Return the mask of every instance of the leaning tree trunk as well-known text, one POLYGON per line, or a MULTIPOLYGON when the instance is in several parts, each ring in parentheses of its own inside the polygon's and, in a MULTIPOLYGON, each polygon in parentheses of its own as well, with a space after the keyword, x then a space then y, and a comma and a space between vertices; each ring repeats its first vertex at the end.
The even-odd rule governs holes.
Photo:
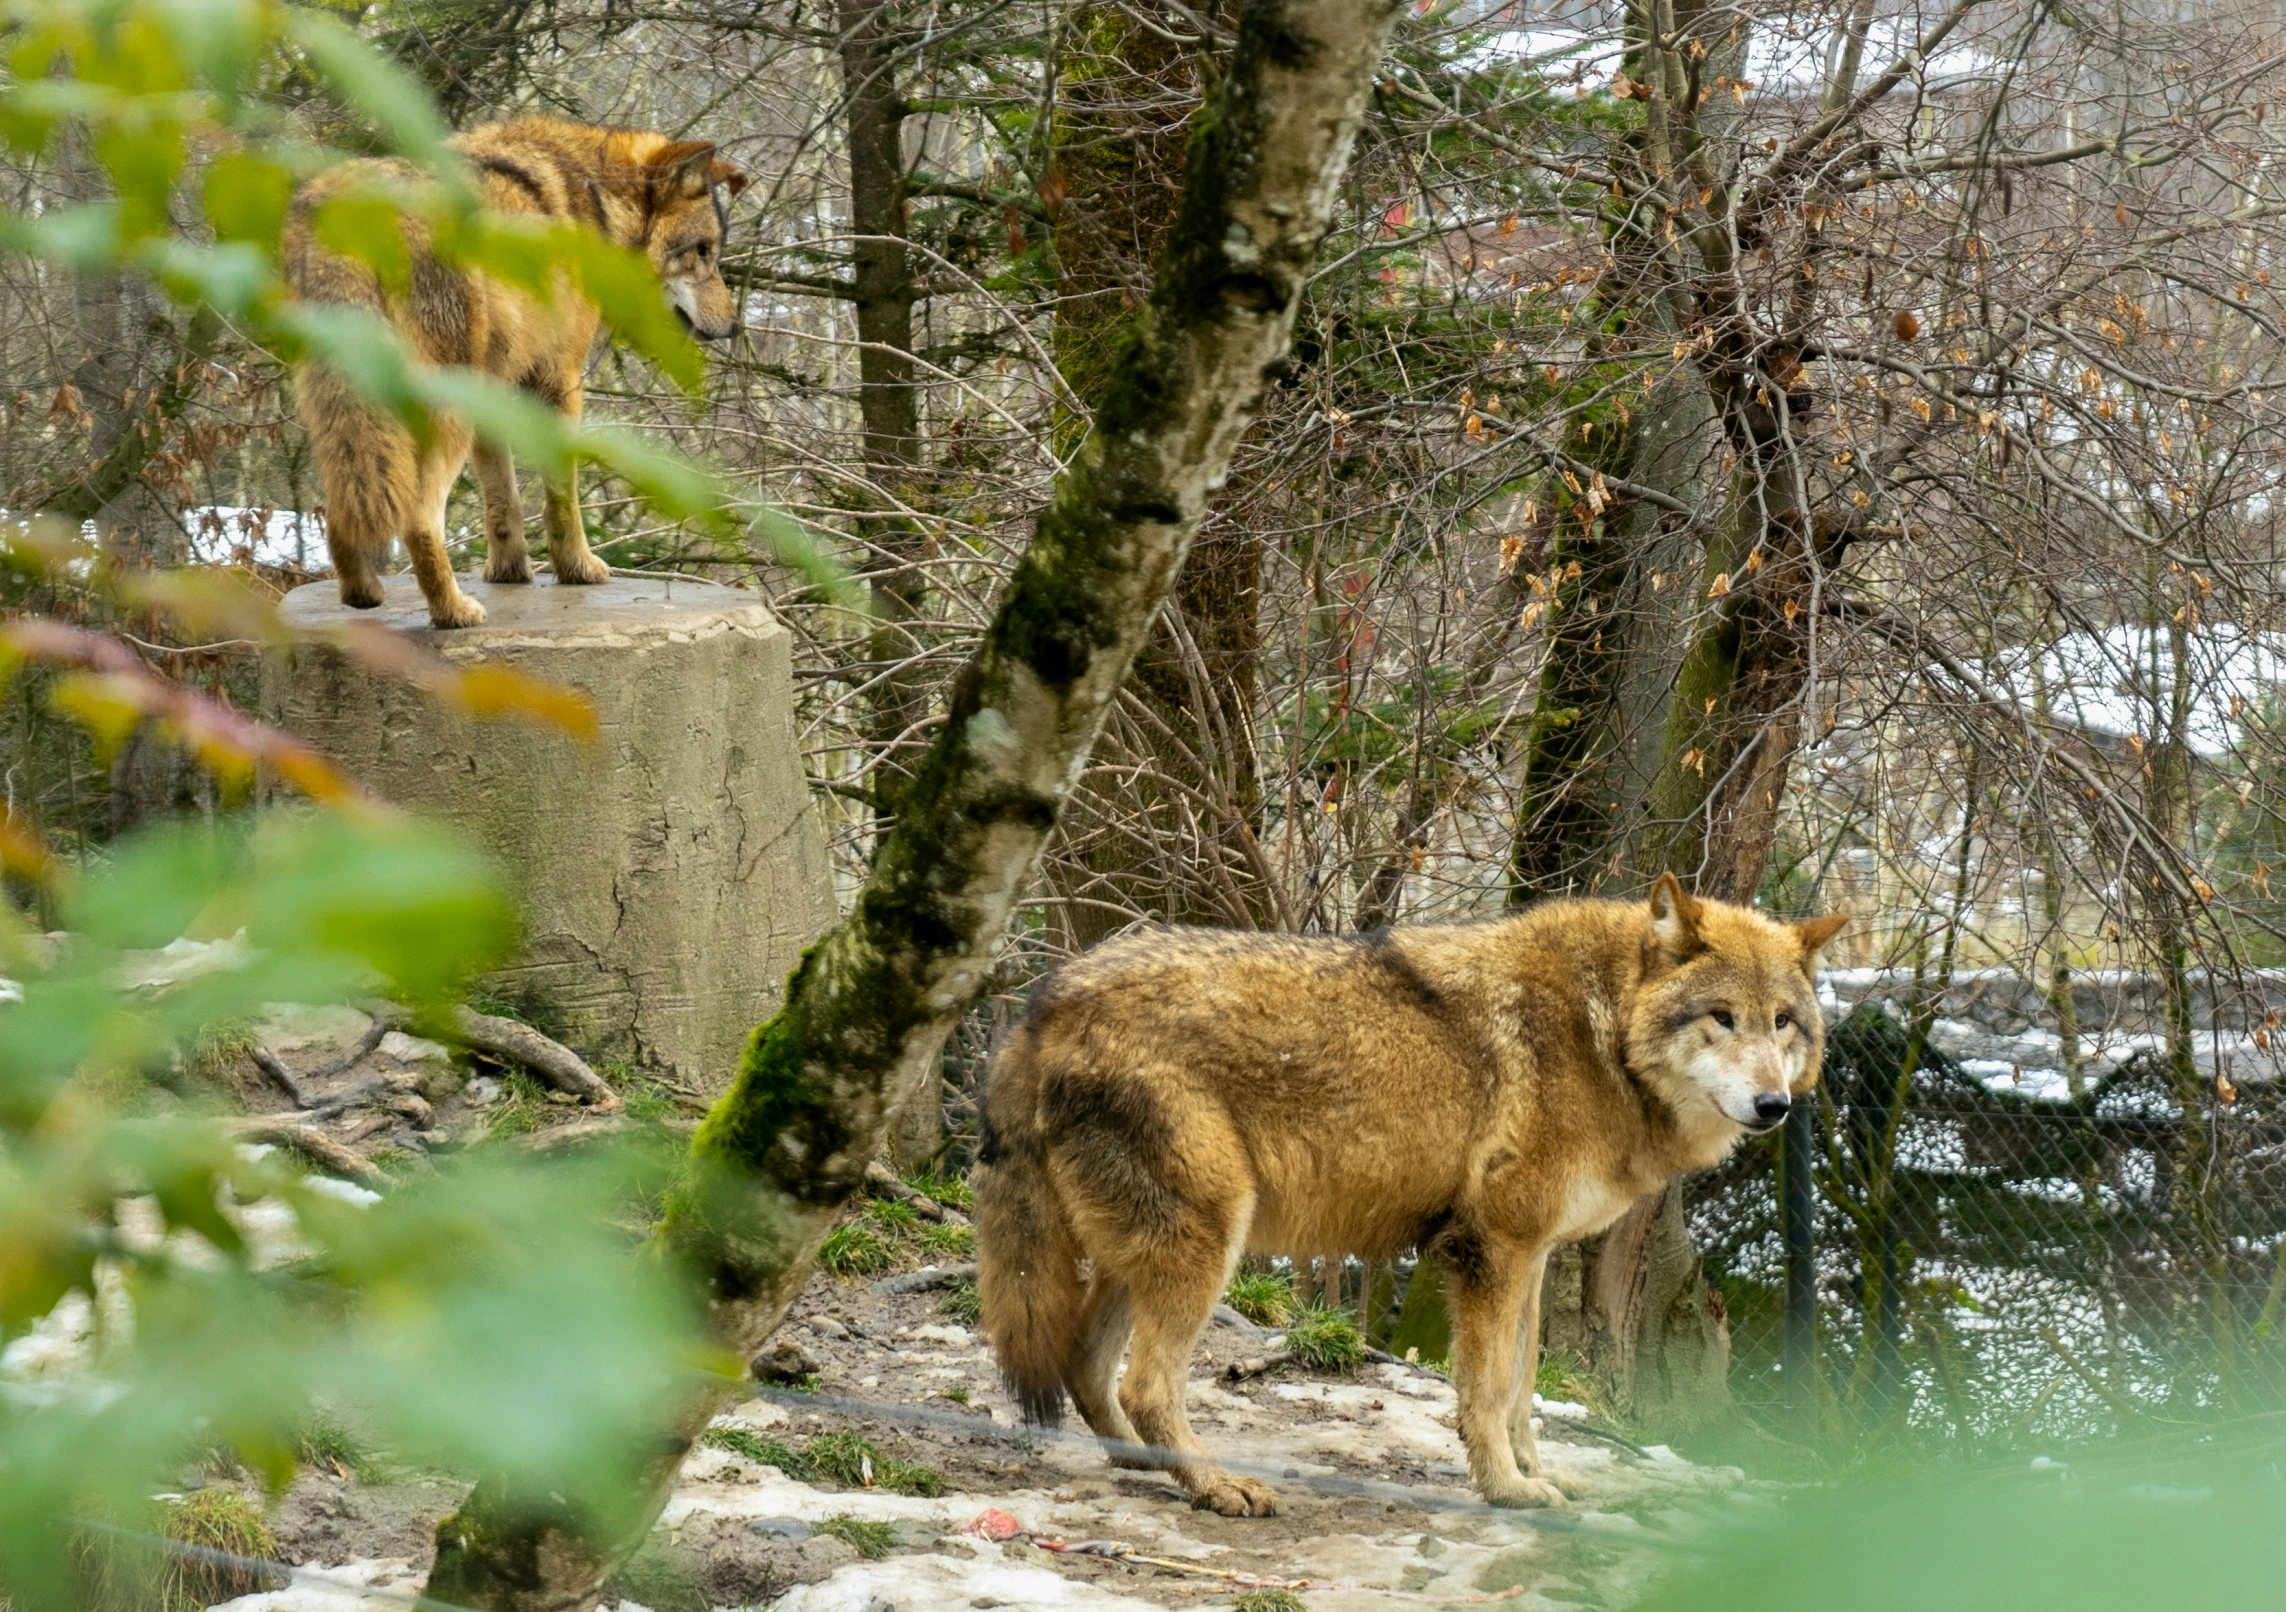
MULTIPOLYGON (((898 1101, 934 1074, 942 1042, 988 978, 1012 913, 1265 386, 1288 345, 1297 302, 1325 231, 1395 7, 1392 0, 1248 0, 1231 63, 1192 139, 1182 203, 1147 306, 1121 348, 1090 438, 1060 482, 975 658, 956 679, 942 731, 912 781, 853 912, 808 953, 777 1016, 756 1030, 732 1088, 702 1126, 671 1202, 663 1241, 704 1281, 719 1342, 745 1356, 783 1319, 840 1207, 860 1186, 898 1101)), ((709 1407, 695 1401, 678 1428, 644 1456, 642 1501, 613 1490, 521 1494, 481 1481, 457 1514, 441 1524, 428 1594, 472 1608, 534 1612, 578 1606, 663 1503, 669 1478, 709 1407)))

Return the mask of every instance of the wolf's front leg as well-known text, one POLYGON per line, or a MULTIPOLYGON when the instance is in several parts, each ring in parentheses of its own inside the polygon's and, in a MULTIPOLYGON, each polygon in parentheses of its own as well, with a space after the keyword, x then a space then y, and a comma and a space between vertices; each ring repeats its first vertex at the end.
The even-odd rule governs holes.
MULTIPOLYGON (((566 467, 561 477, 550 475, 544 479, 545 521, 549 541, 550 567, 560 584, 586 585, 606 583, 612 574, 608 565, 591 551, 586 539, 579 499, 576 465, 566 467)), ((577 371, 539 387, 542 395, 569 419, 577 420, 583 412, 584 397, 577 371)))
POLYGON ((1460 1426, 1475 1486, 1488 1504, 1523 1508, 1562 1507, 1565 1495, 1554 1483, 1527 1474, 1519 1467, 1511 1437, 1511 1407, 1517 1391, 1518 1339, 1528 1288, 1535 1289, 1545 1267, 1545 1249, 1536 1252, 1479 1242, 1469 1250, 1469 1258, 1447 1258, 1454 1329, 1454 1362, 1460 1426))
POLYGON ((1568 1470, 1548 1467, 1539 1455, 1531 1418, 1540 1356, 1541 1306, 1547 1260, 1553 1249, 1544 1248, 1527 1263, 1516 1340, 1516 1370, 1510 1398, 1509 1431, 1513 1454, 1521 1473, 1555 1485, 1567 1497, 1578 1499, 1587 1491, 1584 1481, 1568 1470))

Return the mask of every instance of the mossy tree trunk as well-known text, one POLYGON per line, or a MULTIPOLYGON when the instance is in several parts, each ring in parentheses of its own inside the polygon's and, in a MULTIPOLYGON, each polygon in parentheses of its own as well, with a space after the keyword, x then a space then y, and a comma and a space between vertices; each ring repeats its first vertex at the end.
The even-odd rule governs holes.
MULTIPOLYGON (((1325 230, 1395 8, 1391 0, 1248 0, 1231 63, 1192 134, 1182 202, 1147 303, 1120 345, 1091 436, 1059 483, 976 656, 954 683, 943 728, 909 785, 853 911, 806 955, 778 1015, 756 1030, 733 1086, 701 1128, 671 1202, 662 1241, 704 1282, 720 1343, 745 1356, 779 1324, 840 1208, 860 1187, 898 1102, 934 1075, 943 1040, 988 979, 1009 921, 1155 615, 1170 593, 1194 532, 1289 340, 1296 306, 1325 230)), ((441 1526, 430 1596, 497 1612, 577 1607, 663 1502, 667 1480, 709 1408, 699 1402, 642 1462, 644 1491, 520 1495, 483 1481, 441 1526)))

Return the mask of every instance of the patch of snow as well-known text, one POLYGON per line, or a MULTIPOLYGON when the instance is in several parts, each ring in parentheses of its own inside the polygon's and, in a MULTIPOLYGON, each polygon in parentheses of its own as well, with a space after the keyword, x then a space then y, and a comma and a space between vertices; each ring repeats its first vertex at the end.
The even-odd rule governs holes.
POLYGON ((378 1048, 384 1055, 404 1064, 433 1063, 450 1064, 452 1056, 450 1049, 434 1041, 393 1030, 383 1036, 378 1048))
POLYGON ((216 564, 232 564, 239 550, 250 550, 254 563, 264 565, 291 565, 307 570, 323 570, 330 564, 323 515, 285 509, 226 506, 201 506, 183 510, 180 517, 194 560, 216 564))
POLYGON ((121 962, 121 983, 129 990, 155 990, 204 974, 242 968, 251 952, 243 929, 229 938, 205 941, 180 938, 157 950, 125 953, 121 962))
POLYGON ((341 1566, 320 1568, 291 1568, 294 1582, 283 1588, 241 1597, 211 1608, 209 1612, 399 1612, 419 1593, 427 1571, 401 1558, 379 1560, 357 1559, 341 1566))
POLYGON ((996 1546, 978 1543, 976 1557, 934 1554, 896 1556, 882 1562, 851 1564, 819 1584, 798 1587, 774 1603, 775 1612, 883 1612, 887 1608, 933 1608, 995 1605, 1029 1609, 1076 1609, 1080 1612, 1161 1612, 1158 1603, 1139 1597, 1115 1594, 1042 1567, 1009 1563, 996 1546))

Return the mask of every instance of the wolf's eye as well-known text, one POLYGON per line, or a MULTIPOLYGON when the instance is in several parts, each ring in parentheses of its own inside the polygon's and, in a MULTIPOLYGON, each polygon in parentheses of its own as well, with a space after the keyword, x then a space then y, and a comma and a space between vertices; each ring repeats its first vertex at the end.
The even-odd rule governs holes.
POLYGON ((1774 1027, 1779 1030, 1783 1030, 1789 1027, 1793 1021, 1789 1013, 1782 1011, 1775 1014, 1774 1027))
POLYGON ((1721 1027, 1727 1029, 1734 1027, 1734 1016, 1728 1009, 1717 1008, 1710 1010, 1710 1017, 1721 1027))

